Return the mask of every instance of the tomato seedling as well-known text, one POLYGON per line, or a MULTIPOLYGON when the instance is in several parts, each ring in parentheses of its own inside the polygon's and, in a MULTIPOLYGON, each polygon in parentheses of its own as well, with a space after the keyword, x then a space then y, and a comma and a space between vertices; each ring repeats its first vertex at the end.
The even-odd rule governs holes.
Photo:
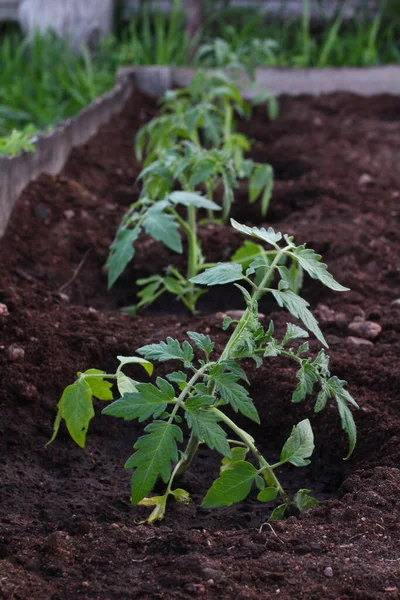
POLYGON ((300 489, 292 498, 283 488, 275 471, 287 463, 300 467, 308 465, 314 449, 314 438, 310 422, 307 418, 296 424, 275 462, 268 460, 260 451, 253 437, 226 413, 227 407, 260 425, 258 411, 245 386, 249 381, 240 363, 244 359, 253 359, 258 367, 266 358, 279 356, 296 363, 298 383, 292 395, 292 402, 300 403, 318 389, 314 410, 320 412, 330 399, 334 399, 338 408, 342 426, 349 439, 348 459, 356 444, 356 429, 350 406, 359 406, 345 388, 346 382, 329 373, 329 358, 322 347, 316 356, 309 356, 308 336, 310 332, 327 348, 326 341, 306 301, 298 295, 293 278, 281 259, 286 258, 298 262, 309 275, 334 291, 347 291, 332 276, 318 254, 304 245, 296 245, 291 237, 265 228, 247 227, 232 220, 232 225, 239 231, 268 245, 274 251, 263 250, 245 269, 241 263, 219 263, 193 278, 195 284, 211 286, 234 283, 242 292, 246 308, 240 320, 224 319, 223 329, 235 326, 220 356, 215 356, 214 343, 209 336, 198 332, 187 332, 190 341, 181 342, 172 338, 138 348, 136 357, 117 357, 120 364, 114 374, 92 369, 78 375, 78 379, 65 389, 59 403, 51 442, 56 437, 61 421, 65 420, 69 433, 79 446, 84 447, 89 423, 94 414, 92 397, 107 401, 112 400, 112 382, 116 381, 120 398, 110 404, 103 410, 104 414, 130 421, 149 422, 144 428, 145 434, 136 441, 133 452, 124 467, 133 470, 131 498, 132 504, 153 507, 148 523, 164 518, 168 498, 172 495, 178 502, 190 502, 189 492, 175 486, 175 481, 189 467, 200 443, 223 456, 220 473, 204 497, 202 506, 208 508, 231 505, 245 499, 255 486, 259 502, 280 502, 272 511, 270 519, 284 518, 293 506, 299 511, 319 503, 307 489, 300 489), (267 292, 303 325, 289 323, 282 338, 275 337, 273 321, 265 330, 258 317, 258 300, 267 292), (178 361, 182 369, 169 372, 166 378, 157 377, 155 383, 143 383, 133 380, 124 373, 124 366, 134 363, 141 364, 150 376, 153 372, 153 362, 178 361), (160 477, 166 485, 165 494, 149 496, 160 477), (188 442, 183 447, 185 430, 189 432, 188 442))

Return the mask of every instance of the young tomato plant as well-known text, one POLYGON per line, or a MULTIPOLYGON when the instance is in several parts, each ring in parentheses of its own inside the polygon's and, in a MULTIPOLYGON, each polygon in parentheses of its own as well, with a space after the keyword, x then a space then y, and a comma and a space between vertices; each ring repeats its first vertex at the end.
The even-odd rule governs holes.
POLYGON ((246 269, 239 263, 219 263, 194 278, 195 284, 220 285, 234 282, 242 292, 247 307, 239 321, 225 319, 223 327, 227 329, 232 323, 236 325, 221 354, 216 357, 213 342, 207 334, 188 332, 189 341, 180 342, 172 338, 136 349, 140 356, 118 357, 120 364, 114 374, 92 369, 78 375, 78 380, 66 388, 58 404, 58 412, 51 441, 56 437, 61 421, 65 420, 68 430, 77 444, 84 447, 89 423, 94 415, 92 397, 107 401, 112 399, 111 380, 116 382, 121 397, 107 406, 102 413, 129 421, 149 422, 144 427, 144 435, 135 442, 133 455, 125 462, 125 468, 133 469, 131 503, 153 507, 148 523, 164 518, 168 498, 172 496, 179 502, 190 502, 189 492, 176 487, 175 481, 189 467, 200 444, 204 444, 222 456, 220 473, 204 497, 202 506, 208 508, 231 505, 245 499, 256 486, 259 502, 280 502, 272 511, 270 519, 284 518, 293 506, 299 511, 319 503, 307 489, 301 489, 292 497, 283 488, 277 475, 277 468, 289 463, 299 468, 308 465, 314 449, 314 438, 310 422, 306 418, 295 425, 275 462, 267 459, 260 451, 253 437, 227 414, 227 409, 241 414, 256 423, 261 423, 257 409, 245 386, 249 382, 240 362, 251 357, 259 367, 266 358, 279 356, 297 364, 297 385, 292 396, 292 402, 302 402, 318 388, 314 411, 320 412, 331 398, 336 402, 343 428, 349 439, 348 459, 356 444, 356 429, 350 406, 358 406, 345 387, 346 383, 329 373, 329 357, 322 348, 316 356, 310 356, 307 339, 310 331, 326 347, 326 342, 316 320, 308 308, 308 303, 296 293, 293 280, 288 269, 280 260, 285 257, 298 261, 310 276, 336 291, 346 291, 328 271, 320 256, 304 245, 296 246, 292 238, 269 229, 250 228, 232 221, 234 228, 272 247, 274 254, 264 249, 246 269), (300 320, 303 327, 289 322, 281 340, 274 336, 273 321, 265 330, 258 318, 258 300, 268 292, 294 317, 300 320), (181 369, 169 372, 165 379, 158 377, 154 383, 139 383, 122 372, 127 364, 140 363, 151 376, 153 369, 152 361, 164 362, 172 360, 181 363, 181 369), (167 486, 163 495, 149 496, 160 477, 167 486), (185 429, 189 432, 188 442, 183 446, 185 429))

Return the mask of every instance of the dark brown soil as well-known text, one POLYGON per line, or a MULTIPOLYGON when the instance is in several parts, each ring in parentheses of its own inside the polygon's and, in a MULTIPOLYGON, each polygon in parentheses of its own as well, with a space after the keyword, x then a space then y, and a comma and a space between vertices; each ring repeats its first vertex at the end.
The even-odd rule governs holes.
MULTIPOLYGON (((129 504, 129 473, 122 468, 140 429, 98 414, 91 427, 87 451, 74 446, 64 429, 51 447, 43 448, 51 434, 56 404, 63 388, 74 379, 75 371, 93 367, 115 370, 117 354, 134 353, 137 347, 172 335, 184 340, 186 330, 209 331, 220 350, 227 335, 221 331, 221 311, 242 306, 230 287, 208 296, 200 307, 204 316, 189 318, 170 298, 133 320, 115 310, 134 301, 134 282, 138 275, 159 271, 170 261, 180 266, 183 260, 149 238, 142 238, 136 260, 111 292, 107 292, 103 265, 120 217, 139 192, 135 181, 139 167, 132 155, 133 138, 137 127, 157 111, 147 99, 134 95, 123 113, 85 146, 75 150, 60 177, 42 176, 22 194, 0 248, 0 301, 8 306, 9 315, 0 316, 1 430, 0 597, 17 600, 180 598, 251 599, 382 599, 400 597, 400 469, 400 305, 400 242, 400 160, 399 99, 387 97, 364 99, 349 95, 281 100, 281 117, 270 124, 260 108, 252 121, 241 126, 255 139, 253 157, 274 164, 277 181, 267 223, 322 253, 333 274, 353 291, 345 294, 334 293, 307 279, 303 292, 319 319, 329 342, 333 373, 349 382, 349 389, 362 407, 355 415, 360 436, 353 458, 345 463, 346 443, 333 405, 320 415, 312 414, 312 404, 292 405, 290 399, 296 376, 291 365, 273 359, 258 370, 248 365, 252 393, 264 425, 250 428, 264 451, 274 461, 294 422, 310 417, 317 441, 313 464, 306 469, 287 469, 281 475, 289 490, 309 486, 323 504, 300 517, 268 525, 269 508, 252 499, 228 509, 202 510, 197 507, 218 469, 219 458, 202 449, 182 484, 194 497, 190 506, 171 504, 165 521, 159 526, 135 525, 144 512, 129 504), (356 318, 377 322, 383 330, 372 343, 361 343, 347 325, 356 318), (24 350, 25 356, 15 359, 14 345, 24 350)), ((228 227, 207 226, 201 229, 204 251, 209 260, 228 259, 242 239, 228 227)), ((244 188, 238 191, 234 216, 249 223, 260 223, 256 207, 248 207, 244 188)), ((272 315, 279 329, 283 327, 287 316, 279 312, 272 315)))

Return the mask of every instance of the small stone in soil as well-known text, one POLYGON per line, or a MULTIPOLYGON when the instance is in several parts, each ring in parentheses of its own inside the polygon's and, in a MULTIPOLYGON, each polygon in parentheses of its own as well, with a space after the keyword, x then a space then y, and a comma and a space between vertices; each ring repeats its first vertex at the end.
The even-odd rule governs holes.
POLYGON ((372 342, 368 340, 352 336, 350 336, 345 339, 350 343, 350 344, 358 346, 371 347, 373 347, 373 342, 372 342))
POLYGON ((323 572, 323 574, 327 577, 332 577, 333 575, 333 569, 330 567, 326 567, 323 572))
POLYGON ((373 177, 367 173, 365 173, 361 175, 358 182, 360 186, 366 186, 371 185, 374 181, 373 177))
POLYGON ((9 316, 9 311, 7 305, 0 303, 0 317, 9 316))
POLYGON ((13 344, 8 348, 7 353, 8 357, 10 361, 16 361, 24 358, 25 353, 24 349, 16 344, 13 344))
POLYGON ((391 302, 391 306, 396 308, 400 308, 400 298, 398 298, 391 302))
POLYGON ((358 337, 368 340, 372 340, 376 338, 382 331, 382 327, 377 323, 370 321, 354 321, 348 325, 349 331, 354 334, 358 337))

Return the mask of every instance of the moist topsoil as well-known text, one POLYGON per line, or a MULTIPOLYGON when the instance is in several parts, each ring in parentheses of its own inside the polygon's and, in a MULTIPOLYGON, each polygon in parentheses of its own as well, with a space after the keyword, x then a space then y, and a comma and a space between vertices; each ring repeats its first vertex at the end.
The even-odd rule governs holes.
MULTIPOLYGON (((153 526, 138 524, 149 511, 129 505, 130 473, 122 468, 141 430, 136 425, 100 415, 101 402, 96 402, 97 417, 92 421, 85 451, 74 445, 63 425, 56 441, 46 449, 61 392, 74 379, 76 371, 96 367, 111 372, 117 367, 116 355, 134 354, 137 347, 173 336, 183 340, 189 330, 209 333, 220 352, 229 334, 221 330, 222 313, 244 306, 228 285, 203 297, 197 317, 189 317, 171 296, 134 319, 118 310, 134 302, 136 278, 161 271, 169 262, 183 268, 185 259, 144 235, 139 241, 136 259, 110 292, 106 289, 105 259, 121 216, 139 192, 136 180, 140 167, 133 157, 133 139, 138 127, 157 113, 157 105, 135 92, 121 115, 100 131, 88 144, 75 150, 59 177, 41 176, 25 190, 16 206, 0 251, 0 300, 10 312, 1 316, 0 417, 1 444, 0 597, 15 600, 181 598, 383 599, 400 597, 399 451, 400 397, 400 207, 400 99, 388 97, 365 99, 349 95, 280 100, 280 118, 268 123, 264 108, 257 109, 252 120, 239 126, 254 139, 253 158, 273 164, 277 181, 268 217, 261 221, 257 205, 247 205, 245 185, 237 191, 233 217, 249 224, 270 225, 321 253, 335 277, 352 291, 338 294, 307 278, 302 293, 311 304, 329 344, 332 372, 347 382, 361 409, 354 412, 360 438, 351 460, 343 461, 347 448, 335 405, 315 416, 311 399, 300 405, 290 404, 297 369, 283 359, 268 359, 260 369, 246 365, 262 426, 248 426, 267 457, 274 462, 294 423, 310 417, 317 444, 311 467, 299 469, 290 466, 282 470, 283 484, 292 492, 301 487, 311 489, 322 504, 297 517, 267 524, 271 506, 256 502, 254 492, 248 500, 232 507, 209 510, 199 508, 203 496, 218 472, 220 457, 202 448, 180 485, 190 492, 194 501, 188 506, 170 502, 164 523, 153 526), (364 319, 374 323, 375 339, 365 339, 364 319)), ((228 226, 208 225, 200 229, 204 253, 209 261, 227 260, 244 239, 228 226)), ((288 316, 266 301, 259 309, 283 332, 288 316)), ((157 365, 157 374, 165 375, 168 364, 157 365)), ((143 372, 132 370, 133 376, 143 378, 143 372)))

